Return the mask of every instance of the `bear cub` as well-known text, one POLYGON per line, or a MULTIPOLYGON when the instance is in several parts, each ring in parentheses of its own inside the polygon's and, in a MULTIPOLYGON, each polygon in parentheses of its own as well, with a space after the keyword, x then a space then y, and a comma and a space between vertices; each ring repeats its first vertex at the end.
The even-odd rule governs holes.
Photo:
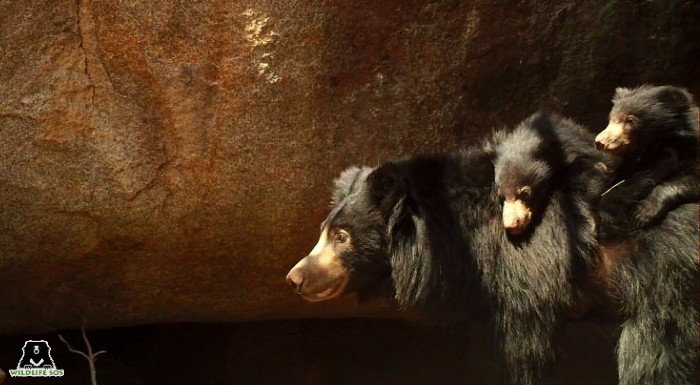
POLYGON ((519 235, 525 233, 538 219, 554 189, 561 189, 572 194, 572 198, 576 203, 587 207, 585 211, 592 216, 595 203, 607 178, 605 174, 612 164, 612 160, 607 156, 595 150, 590 144, 594 136, 583 127, 570 120, 555 114, 537 113, 522 121, 512 132, 495 132, 487 146, 493 156, 495 183, 498 193, 503 201, 502 212, 503 227, 509 235, 519 235))
POLYGON ((618 157, 620 163, 616 171, 617 182, 633 185, 639 204, 632 208, 634 224, 640 229, 658 222, 670 211, 683 203, 696 202, 699 196, 698 187, 700 175, 698 171, 698 108, 694 101, 693 96, 684 89, 672 86, 659 86, 643 85, 635 89, 620 88, 616 89, 607 127, 595 137, 596 148, 618 157))

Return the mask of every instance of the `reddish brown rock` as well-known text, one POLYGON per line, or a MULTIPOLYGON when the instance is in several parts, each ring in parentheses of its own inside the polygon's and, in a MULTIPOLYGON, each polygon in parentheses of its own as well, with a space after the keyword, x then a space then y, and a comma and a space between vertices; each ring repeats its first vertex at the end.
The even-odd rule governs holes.
POLYGON ((492 127, 517 121, 539 107, 553 107, 583 122, 603 127, 613 87, 647 82, 675 83, 700 92, 698 5, 691 2, 633 4, 607 1, 555 4, 472 2, 293 2, 268 0, 255 2, 97 2, 82 0, 41 3, 2 1, 0 20, 0 166, 0 333, 46 331, 77 326, 85 319, 90 328, 177 321, 223 321, 317 315, 342 315, 381 312, 381 306, 360 307, 351 299, 325 304, 304 304, 285 287, 284 274, 314 244, 318 224, 326 212, 330 180, 349 164, 370 164, 407 153, 453 148, 470 143, 492 127))

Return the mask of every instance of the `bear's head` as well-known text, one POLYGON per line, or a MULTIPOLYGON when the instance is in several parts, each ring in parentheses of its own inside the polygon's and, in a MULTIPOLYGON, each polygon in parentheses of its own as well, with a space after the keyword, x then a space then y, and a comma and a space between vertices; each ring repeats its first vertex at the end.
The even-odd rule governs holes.
POLYGON ((502 218, 504 227, 509 234, 515 235, 523 233, 530 227, 530 223, 542 210, 550 193, 550 184, 555 175, 564 165, 564 156, 561 150, 561 145, 556 137, 553 119, 560 118, 541 113, 537 113, 524 120, 511 132, 506 136, 502 138, 495 148, 494 161, 495 183, 499 195, 503 201, 502 218))
POLYGON ((392 285, 399 307, 408 307, 422 302, 429 291, 427 286, 432 274, 427 241, 425 222, 412 198, 401 168, 393 163, 387 163, 375 169, 354 167, 344 171, 336 181, 330 213, 321 226, 321 236, 309 255, 299 261, 287 274, 287 282, 306 300, 315 302, 332 299, 347 294, 357 292, 361 295, 374 292, 379 287, 392 285))
POLYGON ((620 88, 616 89, 607 127, 596 136, 595 142, 598 149, 617 155, 636 154, 644 149, 657 143, 664 143, 673 138, 698 137, 698 109, 691 94, 681 88, 670 86, 658 86, 644 85, 634 89, 620 88))

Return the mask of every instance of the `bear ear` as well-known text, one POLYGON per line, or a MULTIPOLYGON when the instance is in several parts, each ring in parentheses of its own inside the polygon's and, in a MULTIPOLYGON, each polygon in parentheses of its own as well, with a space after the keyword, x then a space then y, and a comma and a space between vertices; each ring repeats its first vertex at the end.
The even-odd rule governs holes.
POLYGON ((507 135, 507 131, 505 128, 495 129, 490 133, 492 134, 482 141, 482 148, 484 153, 491 162, 495 162, 500 144, 506 139, 507 135))
POLYGON ((613 98, 613 102, 615 102, 625 97, 631 93, 632 89, 627 88, 623 87, 619 87, 615 89, 614 97, 613 98))
POLYGON ((527 120, 526 120, 532 128, 542 136, 548 135, 554 131, 553 126, 552 115, 542 112, 538 112, 530 116, 527 120))
POLYGON ((369 191, 372 198, 375 202, 380 203, 384 202, 388 199, 396 195, 402 195, 403 189, 402 187, 403 183, 401 177, 400 169, 395 163, 387 163, 380 166, 369 174, 367 180, 369 187, 369 191))
POLYGON ((431 252, 431 245, 428 239, 427 225, 424 219, 413 213, 405 207, 405 198, 400 198, 397 203, 388 221, 387 238, 390 249, 390 261, 392 268, 391 274, 394 291, 394 297, 400 310, 404 310, 425 304, 431 293, 438 269, 433 266, 433 260, 431 252))
POLYGON ((665 86, 659 88, 657 95, 659 101, 675 110, 682 111, 688 108, 692 103, 692 97, 683 89, 675 87, 669 86, 665 86))
POLYGON ((355 191, 359 184, 367 175, 371 169, 367 167, 350 167, 342 172, 340 176, 334 182, 335 187, 331 199, 331 204, 334 205, 340 202, 354 191, 355 191))
POLYGON ((535 150, 536 154, 541 157, 550 158, 553 152, 557 151, 560 147, 560 144, 555 132, 555 120, 559 118, 557 115, 540 112, 531 116, 531 126, 535 131, 540 139, 537 143, 537 146, 535 150))

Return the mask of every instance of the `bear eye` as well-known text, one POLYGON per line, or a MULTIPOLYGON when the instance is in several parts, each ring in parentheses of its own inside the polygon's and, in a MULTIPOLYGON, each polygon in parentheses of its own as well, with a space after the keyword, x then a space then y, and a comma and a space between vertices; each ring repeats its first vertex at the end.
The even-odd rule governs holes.
POLYGON ((633 125, 635 122, 636 121, 634 117, 632 116, 628 116, 624 119, 624 123, 627 125, 633 125))
POLYGON ((335 235, 335 241, 338 243, 344 243, 347 241, 348 237, 346 233, 341 231, 335 235))
POLYGON ((519 192, 519 198, 522 200, 528 200, 531 196, 531 188, 528 186, 521 188, 519 192))

